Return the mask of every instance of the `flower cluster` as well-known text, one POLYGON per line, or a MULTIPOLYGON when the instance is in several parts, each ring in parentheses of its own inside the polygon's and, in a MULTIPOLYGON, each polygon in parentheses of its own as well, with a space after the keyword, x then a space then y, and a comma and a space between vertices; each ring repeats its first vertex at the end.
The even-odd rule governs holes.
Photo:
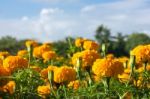
POLYGON ((80 57, 82 61, 81 64, 82 62, 82 68, 85 69, 86 69, 92 66, 94 61, 99 58, 100 58, 100 56, 97 51, 93 50, 83 50, 85 51, 75 53, 72 58, 72 62, 74 66, 77 66, 77 61, 80 57))
POLYGON ((92 67, 92 70, 95 75, 102 77, 116 77, 117 75, 122 73, 124 69, 123 64, 115 59, 107 58, 103 58, 105 59, 97 59, 94 63, 92 67))

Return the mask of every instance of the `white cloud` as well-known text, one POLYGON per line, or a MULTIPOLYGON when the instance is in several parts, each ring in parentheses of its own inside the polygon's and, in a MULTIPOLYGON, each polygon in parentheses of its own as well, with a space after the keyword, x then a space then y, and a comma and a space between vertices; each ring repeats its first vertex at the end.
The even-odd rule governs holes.
POLYGON ((149 11, 150 13, 150 8, 147 3, 148 0, 121 0, 123 1, 118 1, 114 2, 97 4, 87 5, 81 8, 81 10, 76 13, 69 13, 65 10, 57 8, 45 8, 41 9, 41 10, 37 16, 30 17, 24 16, 20 19, 0 20, 0 36, 9 35, 15 36, 18 38, 35 38, 44 41, 50 40, 51 41, 62 39, 67 36, 81 36, 89 38, 94 38, 93 36, 96 29, 98 25, 104 24, 105 25, 112 30, 113 35, 118 32, 122 32, 128 34, 139 31, 150 31, 150 22, 149 18, 150 16, 149 11))
POLYGON ((27 21, 29 18, 27 16, 23 16, 21 20, 23 21, 27 21))

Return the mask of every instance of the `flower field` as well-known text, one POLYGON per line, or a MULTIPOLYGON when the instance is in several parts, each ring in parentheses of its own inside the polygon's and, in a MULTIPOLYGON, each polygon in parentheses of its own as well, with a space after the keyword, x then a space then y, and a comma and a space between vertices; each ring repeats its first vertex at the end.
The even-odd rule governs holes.
POLYGON ((131 50, 129 57, 124 56, 120 57, 116 57, 111 53, 107 53, 107 44, 99 44, 92 40, 83 38, 76 38, 75 42, 68 41, 68 46, 67 53, 63 56, 57 55, 61 49, 56 49, 53 45, 53 43, 46 43, 40 44, 33 40, 29 40, 25 42, 26 48, 22 50, 18 51, 17 55, 11 55, 8 51, 0 52, 0 99, 149 99, 150 97, 150 45, 140 45, 131 50))

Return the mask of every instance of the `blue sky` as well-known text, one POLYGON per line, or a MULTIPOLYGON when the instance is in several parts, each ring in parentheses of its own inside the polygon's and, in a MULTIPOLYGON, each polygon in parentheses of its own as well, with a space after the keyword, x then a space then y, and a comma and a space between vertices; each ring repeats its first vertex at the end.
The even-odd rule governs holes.
POLYGON ((129 34, 133 32, 144 32, 148 34, 150 34, 150 4, 149 0, 3 0, 1 1, 0 2, 0 37, 8 35, 10 35, 19 39, 29 38, 33 38, 38 40, 41 41, 53 41, 57 40, 62 39, 67 36, 71 36, 78 37, 80 36, 90 38, 95 38, 93 36, 96 29, 99 25, 103 24, 112 30, 112 35, 114 35, 118 32, 122 32, 124 34, 129 34))

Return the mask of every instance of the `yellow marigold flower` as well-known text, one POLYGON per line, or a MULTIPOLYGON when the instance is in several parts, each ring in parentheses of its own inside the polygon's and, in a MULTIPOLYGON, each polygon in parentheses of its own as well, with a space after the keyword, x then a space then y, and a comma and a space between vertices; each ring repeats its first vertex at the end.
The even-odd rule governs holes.
MULTIPOLYGON (((140 73, 144 72, 144 67, 141 67, 136 70, 136 71, 140 73)), ((146 65, 146 70, 149 71, 150 71, 150 65, 148 65, 147 67, 146 65)))
POLYGON ((134 82, 133 82, 135 86, 140 87, 142 87, 143 78, 140 76, 139 75, 138 80, 134 80, 134 82))
POLYGON ((23 68, 28 66, 28 60, 23 58, 19 56, 10 56, 6 58, 3 62, 3 66, 10 69, 12 72, 16 70, 16 69, 23 68))
POLYGON ((99 46, 97 43, 91 40, 86 40, 85 42, 84 40, 83 48, 87 50, 98 50, 99 46))
POLYGON ((33 51, 33 56, 37 58, 42 58, 42 55, 44 52, 51 51, 51 49, 49 45, 45 44, 34 48, 33 51))
POLYGON ((112 54, 107 54, 108 55, 105 57, 110 58, 114 59, 116 57, 112 54))
POLYGON ((77 38, 75 41, 75 46, 78 47, 82 47, 84 42, 86 39, 82 38, 77 38))
POLYGON ((0 67, 0 76, 7 76, 11 75, 11 72, 8 68, 0 67))
POLYGON ((130 52, 131 55, 135 55, 136 57, 136 61, 137 63, 141 62, 145 63, 146 62, 150 62, 150 47, 147 45, 140 45, 136 47, 130 52))
POLYGON ((121 57, 117 59, 119 60, 118 61, 122 62, 124 66, 124 68, 127 68, 128 67, 128 63, 129 59, 128 57, 121 57))
POLYGON ((49 95, 51 91, 50 89, 50 85, 45 85, 47 86, 44 85, 42 86, 38 86, 37 90, 38 94, 44 97, 45 96, 49 95))
POLYGON ((130 74, 131 70, 131 68, 126 68, 128 69, 124 69, 124 73, 130 74))
POLYGON ((124 73, 123 74, 119 74, 118 77, 119 81, 122 82, 126 82, 130 80, 130 74, 124 73))
POLYGON ((27 55, 28 54, 27 50, 21 50, 19 51, 18 51, 17 55, 23 57, 27 55))
POLYGON ((25 43, 26 47, 32 47, 30 46, 35 47, 39 44, 35 41, 33 40, 27 40, 25 43))
POLYGON ((42 55, 43 59, 47 61, 52 59, 56 58, 56 53, 53 51, 46 51, 48 52, 44 52, 42 55))
POLYGON ((100 56, 97 51, 93 50, 83 50, 85 51, 75 53, 72 58, 72 62, 75 67, 77 63, 77 61, 80 57, 82 60, 82 69, 86 69, 92 66, 94 61, 99 58, 100 58, 100 56))
POLYGON ((3 87, 4 92, 10 92, 8 93, 13 94, 15 92, 15 88, 16 84, 14 81, 10 81, 4 86, 3 87))
POLYGON ((129 58, 127 57, 121 57, 117 59, 119 60, 117 61, 119 61, 123 63, 129 61, 129 58))
POLYGON ((54 71, 54 81, 57 83, 63 83, 72 81, 76 79, 76 72, 73 68, 66 66, 61 66, 63 67, 56 68, 54 71))
POLYGON ((71 81, 68 85, 69 88, 72 88, 76 90, 77 89, 80 87, 80 81, 78 80, 74 80, 76 81, 71 81))
POLYGON ((4 52, 0 52, 0 59, 2 59, 2 60, 6 58, 6 57, 10 55, 9 52, 5 51, 4 52))
POLYGON ((94 74, 99 76, 106 77, 116 77, 117 75, 122 73, 124 69, 123 66, 123 64, 115 59, 105 58, 103 59, 97 59, 94 63, 92 67, 92 70, 94 74))
POLYGON ((59 67, 56 66, 48 66, 48 67, 42 70, 41 71, 40 73, 42 78, 46 78, 44 79, 48 78, 48 71, 53 71, 59 67))

